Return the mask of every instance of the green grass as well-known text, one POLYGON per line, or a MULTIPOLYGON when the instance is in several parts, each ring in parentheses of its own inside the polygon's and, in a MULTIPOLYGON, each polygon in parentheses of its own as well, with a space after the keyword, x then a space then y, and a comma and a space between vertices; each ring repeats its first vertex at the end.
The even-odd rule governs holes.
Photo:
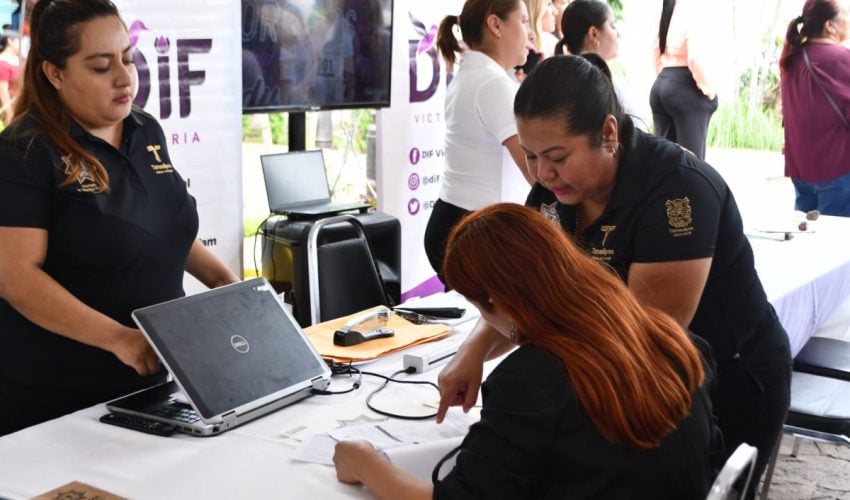
POLYGON ((243 235, 245 238, 252 237, 257 234, 257 230, 259 226, 267 216, 254 216, 252 217, 247 217, 243 222, 243 235))
POLYGON ((784 136, 780 115, 771 109, 750 109, 747 103, 747 98, 745 92, 732 102, 721 101, 718 111, 712 116, 709 128, 707 142, 711 147, 726 148, 736 148, 775 151, 780 151, 784 140, 784 136))

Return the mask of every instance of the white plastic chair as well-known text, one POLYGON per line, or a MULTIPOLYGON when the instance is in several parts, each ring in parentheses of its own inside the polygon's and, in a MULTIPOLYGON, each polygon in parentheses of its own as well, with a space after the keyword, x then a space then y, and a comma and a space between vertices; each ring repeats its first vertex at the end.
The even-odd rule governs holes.
POLYGON ((723 467, 717 476, 705 500, 721 500, 744 499, 752 477, 757 455, 757 449, 743 442, 727 460, 723 467))

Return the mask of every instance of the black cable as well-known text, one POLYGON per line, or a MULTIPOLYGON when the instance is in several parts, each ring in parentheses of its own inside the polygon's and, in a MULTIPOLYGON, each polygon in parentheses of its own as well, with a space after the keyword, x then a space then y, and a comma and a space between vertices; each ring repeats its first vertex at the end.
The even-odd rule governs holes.
POLYGON ((350 388, 340 391, 332 391, 313 389, 312 393, 316 395, 337 395, 346 394, 357 390, 361 386, 362 378, 362 372, 358 369, 351 366, 345 365, 346 367, 345 372, 340 369, 335 369, 332 365, 332 375, 348 375, 350 378, 354 373, 358 376, 350 388))
POLYGON ((265 235, 265 223, 275 214, 269 214, 258 226, 254 236, 253 247, 253 258, 254 268, 258 275, 258 276, 262 276, 261 268, 257 265, 256 254, 257 254, 256 249, 258 237, 262 234, 265 235))
POLYGON ((435 388, 439 392, 438 386, 432 382, 428 381, 401 380, 395 379, 396 376, 405 373, 412 374, 414 369, 412 367, 407 369, 398 371, 389 376, 386 376, 371 372, 364 372, 362 373, 384 379, 384 383, 379 387, 371 392, 367 397, 366 404, 369 409, 381 415, 406 420, 427 420, 435 417, 437 414, 436 412, 426 415, 418 415, 416 416, 395 414, 387 411, 381 410, 372 406, 371 401, 376 394, 381 391, 391 382, 403 384, 424 385, 429 385, 435 388))
POLYGON ((345 394, 353 391, 359 388, 362 375, 367 375, 383 379, 384 383, 379 387, 371 392, 367 397, 366 402, 367 407, 374 412, 388 417, 406 420, 429 420, 436 416, 436 412, 426 415, 403 415, 397 414, 376 408, 371 403, 372 399, 377 393, 381 391, 391 382, 402 384, 425 385, 429 385, 439 392, 439 387, 431 381, 407 380, 399 380, 394 377, 404 373, 411 374, 415 373, 414 368, 410 368, 398 371, 388 376, 372 372, 362 371, 348 364, 332 362, 328 362, 333 375, 348 375, 357 374, 358 378, 351 388, 341 391, 327 391, 314 389, 312 392, 317 395, 328 395, 345 394))

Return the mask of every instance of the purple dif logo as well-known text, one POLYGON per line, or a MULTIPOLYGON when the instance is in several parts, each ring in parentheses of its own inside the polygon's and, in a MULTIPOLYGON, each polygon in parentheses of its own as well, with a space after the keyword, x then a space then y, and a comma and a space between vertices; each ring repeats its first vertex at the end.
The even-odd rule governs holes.
POLYGON ((203 85, 206 78, 206 70, 197 68, 199 62, 193 58, 195 54, 203 55, 212 52, 213 39, 209 38, 187 39, 175 39, 173 45, 170 39, 162 35, 156 36, 141 20, 134 20, 128 30, 133 52, 133 59, 138 73, 139 85, 138 92, 133 103, 142 108, 146 106, 152 87, 157 85, 159 93, 159 118, 166 119, 172 116, 172 101, 173 97, 171 72, 174 67, 177 71, 177 98, 180 119, 191 115, 191 88, 203 85), (149 40, 142 40, 142 36, 146 31, 155 37, 152 44, 149 40), (171 52, 176 52, 176 58, 171 58, 171 52), (154 49, 152 54, 150 48, 154 49))
POLYGON ((409 160, 412 166, 413 165, 417 165, 421 158, 421 153, 419 149, 414 147, 410 151, 409 156, 409 160))
POLYGON ((410 214, 411 215, 415 215, 419 212, 420 208, 420 204, 418 200, 419 199, 413 198, 408 202, 408 210, 410 214))
POLYGON ((408 185, 411 190, 417 190, 420 185, 420 180, 419 176, 415 173, 414 173, 409 176, 408 183, 408 185))

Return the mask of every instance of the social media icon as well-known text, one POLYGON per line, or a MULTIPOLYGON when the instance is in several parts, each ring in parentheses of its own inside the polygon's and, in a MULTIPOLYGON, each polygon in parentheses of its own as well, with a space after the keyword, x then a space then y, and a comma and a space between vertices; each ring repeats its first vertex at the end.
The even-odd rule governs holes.
POLYGON ((418 200, 419 199, 413 198, 408 202, 408 210, 410 214, 411 215, 415 215, 419 212, 420 208, 420 204, 418 200))
POLYGON ((409 176, 408 183, 408 185, 411 190, 417 190, 420 185, 420 179, 418 175, 419 174, 414 173, 409 176))
POLYGON ((421 153, 419 149, 415 147, 410 150, 409 156, 409 160, 412 166, 413 165, 417 165, 421 158, 421 153))

